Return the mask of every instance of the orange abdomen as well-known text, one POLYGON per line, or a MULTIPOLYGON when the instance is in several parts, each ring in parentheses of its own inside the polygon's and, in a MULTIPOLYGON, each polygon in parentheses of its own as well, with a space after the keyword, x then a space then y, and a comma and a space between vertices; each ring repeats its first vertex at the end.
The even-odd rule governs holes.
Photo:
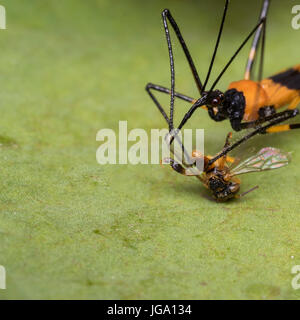
POLYGON ((300 101, 300 65, 295 66, 295 67, 282 72, 271 77, 258 82, 250 80, 244 80, 233 82, 230 84, 228 89, 235 89, 244 93, 246 101, 246 106, 243 121, 253 121, 258 119, 258 112, 260 108, 268 106, 273 106, 277 109, 289 104, 294 103, 295 108, 300 101))

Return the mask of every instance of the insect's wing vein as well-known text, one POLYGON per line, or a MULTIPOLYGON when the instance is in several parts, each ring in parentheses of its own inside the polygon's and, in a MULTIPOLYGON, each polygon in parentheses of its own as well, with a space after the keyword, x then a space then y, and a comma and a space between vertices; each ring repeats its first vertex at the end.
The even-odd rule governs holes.
POLYGON ((257 172, 275 169, 277 169, 287 165, 290 161, 290 154, 282 151, 278 149, 270 147, 267 147, 262 149, 255 155, 247 159, 241 163, 231 170, 231 176, 252 172, 257 172))

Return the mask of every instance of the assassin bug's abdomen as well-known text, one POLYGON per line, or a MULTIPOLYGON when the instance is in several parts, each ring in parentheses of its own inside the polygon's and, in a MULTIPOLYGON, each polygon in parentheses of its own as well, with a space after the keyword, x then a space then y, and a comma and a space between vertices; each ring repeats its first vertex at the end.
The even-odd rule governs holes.
POLYGON ((260 83, 262 87, 265 91, 269 99, 269 105, 273 105, 275 108, 279 108, 288 104, 291 104, 290 109, 295 108, 300 101, 300 64, 294 67, 284 71, 277 74, 261 81, 260 83))

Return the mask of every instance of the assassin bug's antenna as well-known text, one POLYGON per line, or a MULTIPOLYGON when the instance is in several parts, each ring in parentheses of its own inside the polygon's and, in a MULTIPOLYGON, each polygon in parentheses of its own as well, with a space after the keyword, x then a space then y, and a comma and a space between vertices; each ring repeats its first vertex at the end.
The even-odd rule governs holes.
POLYGON ((213 54, 208 71, 206 78, 201 91, 201 95, 205 90, 205 88, 209 79, 212 69, 215 59, 218 49, 221 37, 223 30, 224 25, 228 7, 229 1, 230 0, 226 0, 225 6, 223 14, 222 20, 219 31, 213 54))

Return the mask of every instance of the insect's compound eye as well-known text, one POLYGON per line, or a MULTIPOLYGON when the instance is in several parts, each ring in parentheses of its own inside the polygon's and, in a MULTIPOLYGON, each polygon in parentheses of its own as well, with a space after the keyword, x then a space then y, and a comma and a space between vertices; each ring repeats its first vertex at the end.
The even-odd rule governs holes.
POLYGON ((217 97, 218 98, 214 98, 211 103, 213 106, 217 106, 220 105, 221 101, 221 98, 217 97))

